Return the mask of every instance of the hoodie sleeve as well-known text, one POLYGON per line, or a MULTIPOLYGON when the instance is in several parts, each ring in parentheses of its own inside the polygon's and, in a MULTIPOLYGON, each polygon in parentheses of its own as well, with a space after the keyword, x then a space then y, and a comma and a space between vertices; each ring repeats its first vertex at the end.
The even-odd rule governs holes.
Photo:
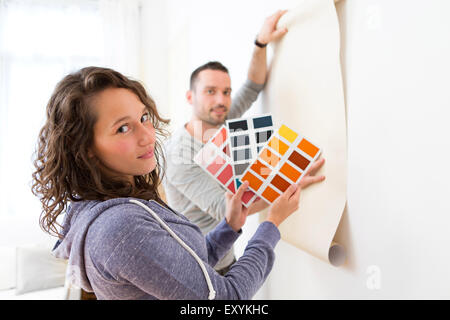
MULTIPOLYGON (((114 245, 114 250, 96 266, 103 271, 103 278, 114 279, 119 282, 127 285, 131 284, 143 291, 159 299, 208 299, 209 289, 204 275, 198 263, 188 251, 184 248, 165 230, 147 214, 134 215, 133 221, 125 222, 134 226, 114 245)), ((280 237, 278 229, 271 222, 263 222, 258 228, 255 234, 249 242, 242 257, 236 262, 225 276, 219 275, 208 263, 208 254, 204 238, 199 232, 194 235, 190 226, 180 226, 179 230, 174 230, 200 257, 203 261, 216 293, 216 299, 250 299, 261 286, 272 268, 274 260, 274 248, 280 237), (184 230, 180 228, 188 228, 191 230, 184 230)), ((219 233, 208 235, 210 243, 214 242, 219 233)))
POLYGON ((228 224, 224 218, 217 226, 206 235, 205 239, 208 252, 208 264, 214 267, 220 259, 224 257, 227 252, 231 249, 234 243, 242 233, 242 230, 235 232, 228 224))

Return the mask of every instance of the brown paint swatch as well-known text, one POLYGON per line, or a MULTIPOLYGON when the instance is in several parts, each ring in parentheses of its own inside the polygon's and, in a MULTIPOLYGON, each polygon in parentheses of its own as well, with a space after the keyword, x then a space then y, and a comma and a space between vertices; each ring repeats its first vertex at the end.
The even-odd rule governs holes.
POLYGON ((303 170, 305 170, 308 165, 310 162, 310 161, 295 151, 293 151, 293 152, 289 157, 288 159, 297 166, 303 170))
POLYGON ((281 176, 276 175, 271 182, 272 186, 273 185, 280 190, 284 192, 290 185, 287 181, 280 177, 281 176))

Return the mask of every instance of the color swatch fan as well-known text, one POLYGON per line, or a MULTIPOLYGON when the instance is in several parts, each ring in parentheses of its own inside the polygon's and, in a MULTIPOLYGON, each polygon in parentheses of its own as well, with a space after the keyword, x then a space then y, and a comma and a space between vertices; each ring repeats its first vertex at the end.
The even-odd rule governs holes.
POLYGON ((230 136, 229 137, 231 154, 233 165, 233 170, 237 187, 239 187, 241 183, 240 179, 247 168, 256 158, 262 147, 267 143, 273 132, 273 126, 272 117, 269 113, 261 116, 246 118, 227 120, 226 123, 230 136))
MULTIPOLYGON (((193 159, 199 166, 219 183, 225 189, 235 193, 236 191, 235 179, 233 174, 232 165, 232 160, 230 156, 230 151, 228 143, 228 132, 225 126, 222 126, 217 132, 202 148, 193 159)), ((242 202, 244 206, 248 207, 257 197, 253 191, 249 190, 242 195, 242 202)))
POLYGON ((269 203, 271 203, 287 189, 291 184, 296 183, 302 178, 313 163, 319 156, 321 152, 320 148, 307 139, 283 124, 259 154, 257 158, 243 174, 241 180, 249 182, 249 188, 269 203))

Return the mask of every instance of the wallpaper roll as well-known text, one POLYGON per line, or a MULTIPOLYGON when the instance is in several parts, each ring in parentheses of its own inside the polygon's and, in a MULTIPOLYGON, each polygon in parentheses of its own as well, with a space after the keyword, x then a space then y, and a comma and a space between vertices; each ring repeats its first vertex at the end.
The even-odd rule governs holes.
POLYGON ((333 240, 346 203, 347 154, 345 106, 340 63, 340 39, 338 19, 333 0, 304 0, 297 2, 297 7, 287 12, 279 21, 278 27, 288 27, 288 33, 277 43, 273 44, 273 54, 263 102, 265 110, 269 110, 273 115, 276 123, 283 123, 311 139, 322 148, 322 156, 325 160, 325 164, 317 174, 326 176, 326 181, 313 185, 302 191, 299 209, 280 225, 280 230, 283 240, 334 266, 342 265, 345 260, 345 249, 333 240))

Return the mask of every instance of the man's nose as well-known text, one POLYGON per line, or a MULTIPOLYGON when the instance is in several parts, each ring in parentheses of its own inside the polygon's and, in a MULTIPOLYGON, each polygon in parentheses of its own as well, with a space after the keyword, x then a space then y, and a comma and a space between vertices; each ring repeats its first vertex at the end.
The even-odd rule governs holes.
POLYGON ((223 93, 219 93, 217 96, 217 104, 223 105, 226 106, 227 104, 228 97, 227 95, 223 93))

